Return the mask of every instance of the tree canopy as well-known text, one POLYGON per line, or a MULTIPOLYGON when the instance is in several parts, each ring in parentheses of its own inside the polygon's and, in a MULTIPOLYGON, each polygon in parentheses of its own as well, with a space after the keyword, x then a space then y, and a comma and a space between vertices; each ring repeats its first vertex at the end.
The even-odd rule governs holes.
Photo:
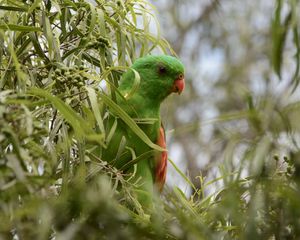
POLYGON ((154 2, 155 7, 147 0, 88 1, 84 0, 28 0, 18 1, 2 0, 0 7, 0 239, 230 239, 295 239, 300 236, 299 167, 299 99, 298 95, 300 55, 299 32, 299 0, 265 2, 261 1, 217 1, 204 2, 195 0, 154 2), (185 64, 188 86, 181 100, 170 99, 165 106, 164 114, 168 123, 170 145, 169 152, 180 149, 181 165, 170 159, 169 169, 174 171, 168 181, 172 187, 167 187, 157 203, 151 216, 144 213, 131 193, 133 184, 128 182, 121 171, 101 160, 94 150, 99 146, 104 148, 114 133, 114 127, 108 129, 104 121, 110 113, 110 109, 140 136, 142 130, 136 127, 136 120, 129 117, 115 102, 118 83, 122 74, 136 58, 157 53, 178 54, 185 64), (189 191, 176 186, 176 179, 181 179, 189 191), (186 171, 181 166, 186 164, 186 171))

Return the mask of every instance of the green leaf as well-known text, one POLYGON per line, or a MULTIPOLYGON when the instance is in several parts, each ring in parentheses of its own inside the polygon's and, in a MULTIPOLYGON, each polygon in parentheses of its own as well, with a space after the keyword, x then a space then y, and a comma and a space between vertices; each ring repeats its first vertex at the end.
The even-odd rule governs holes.
POLYGON ((7 6, 1 6, 0 4, 0 9, 2 9, 8 11, 15 11, 26 12, 27 10, 27 8, 25 7, 21 7, 7 6))
POLYGON ((102 133, 105 135, 105 130, 102 117, 101 118, 100 110, 100 106, 98 105, 97 98, 95 91, 95 90, 89 87, 86 87, 86 88, 90 101, 93 112, 99 127, 102 133))
POLYGON ((90 63, 95 66, 100 67, 101 67, 100 62, 97 58, 94 57, 89 54, 84 52, 82 55, 83 58, 90 63))
POLYGON ((61 60, 60 56, 60 52, 59 48, 56 44, 55 38, 52 31, 50 22, 48 17, 43 11, 42 18, 43 28, 43 32, 46 37, 48 43, 48 47, 49 55, 51 59, 55 58, 55 61, 60 62, 61 60))
POLYGON ((24 41, 22 45, 21 44, 21 48, 20 46, 16 52, 16 54, 19 58, 19 54, 20 56, 24 51, 28 49, 28 45, 29 46, 31 42, 30 38, 29 38, 25 41, 24 41))
POLYGON ((134 69, 130 69, 134 72, 134 81, 129 93, 126 93, 124 97, 126 100, 130 99, 133 95, 138 89, 140 85, 140 77, 139 73, 135 70, 134 69))
POLYGON ((116 117, 113 124, 111 127, 106 139, 106 143, 109 144, 111 140, 114 135, 115 132, 117 128, 118 122, 116 117))
POLYGON ((91 3, 89 3, 90 13, 90 17, 89 28, 88 32, 89 34, 92 33, 92 32, 95 28, 97 17, 97 13, 93 4, 91 3))
POLYGON ((69 51, 66 51, 64 55, 62 56, 62 60, 64 60, 69 56, 76 53, 78 56, 78 52, 79 52, 83 49, 85 49, 81 46, 73 48, 69 51))
POLYGON ((296 25, 293 29, 293 36, 294 44, 296 48, 296 52, 295 56, 296 62, 296 67, 292 80, 294 84, 293 92, 294 92, 299 84, 300 80, 299 72, 300 70, 300 45, 299 34, 297 26, 296 25))
POLYGON ((158 151, 154 150, 150 150, 129 161, 123 162, 124 161, 119 161, 117 160, 115 164, 116 167, 122 169, 120 170, 125 170, 130 168, 132 166, 140 161, 149 159, 149 158, 154 156, 154 154, 158 151))
POLYGON ((34 47, 36 52, 41 58, 47 62, 49 62, 49 60, 47 56, 45 54, 42 47, 41 47, 36 34, 32 32, 32 33, 29 34, 29 36, 34 47))
POLYGON ((16 31, 33 32, 37 32, 42 31, 42 29, 38 27, 29 26, 25 26, 13 24, 6 24, 8 25, 1 24, 0 27, 0 29, 5 30, 16 31))
POLYGON ((197 191, 196 187, 194 185, 188 178, 176 165, 169 157, 168 160, 174 168, 185 181, 195 190, 193 191, 197 191))
POLYGON ((277 7, 275 12, 275 16, 273 20, 272 27, 272 57, 272 61, 273 67, 278 77, 281 78, 281 69, 283 58, 283 53, 285 42, 286 37, 288 32, 292 14, 291 10, 288 15, 287 15, 283 24, 281 24, 281 16, 282 4, 282 0, 278 0, 277 3, 277 7))
POLYGON ((121 118, 136 135, 150 147, 159 151, 164 151, 166 150, 157 145, 152 142, 149 138, 139 127, 134 121, 131 117, 106 95, 102 93, 100 93, 100 96, 101 98, 104 102, 106 104, 121 118))

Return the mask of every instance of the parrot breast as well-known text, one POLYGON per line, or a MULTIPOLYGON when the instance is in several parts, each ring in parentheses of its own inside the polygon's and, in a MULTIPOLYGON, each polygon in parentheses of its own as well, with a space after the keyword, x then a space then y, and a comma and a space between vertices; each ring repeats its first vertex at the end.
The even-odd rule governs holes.
MULTIPOLYGON (((156 157, 155 179, 155 182, 160 192, 161 191, 162 191, 166 178, 167 166, 167 160, 168 158, 167 151, 162 151, 164 152, 159 152, 156 157)), ((159 130, 159 134, 157 142, 157 146, 158 145, 163 148, 166 148, 166 144, 165 133, 163 127, 161 126, 159 130)))

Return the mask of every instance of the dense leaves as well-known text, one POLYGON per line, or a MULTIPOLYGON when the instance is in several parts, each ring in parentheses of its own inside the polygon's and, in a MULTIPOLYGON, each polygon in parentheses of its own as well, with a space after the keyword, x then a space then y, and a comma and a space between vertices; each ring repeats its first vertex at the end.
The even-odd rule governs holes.
POLYGON ((109 166, 99 158, 99 149, 106 146, 114 133, 115 128, 107 129, 105 123, 109 108, 114 110, 114 115, 122 119, 148 144, 157 148, 137 126, 135 122, 114 102, 118 81, 123 71, 138 57, 148 53, 154 48, 169 51, 167 42, 146 30, 150 20, 156 22, 151 5, 143 1, 100 1, 94 4, 84 1, 2 1, 1 6, 0 42, 1 46, 1 76, 0 80, 1 94, 0 112, 1 170, 0 180, 1 186, 1 232, 3 236, 45 239, 51 236, 64 239, 74 239, 74 233, 80 239, 88 232, 93 238, 103 231, 107 237, 116 236, 130 236, 137 231, 146 232, 142 226, 140 230, 127 228, 128 221, 133 221, 135 213, 125 209, 127 205, 136 206, 141 211, 140 206, 130 194, 131 185, 124 180, 121 172, 109 166), (119 232, 114 231, 115 227, 124 224, 119 232))
MULTIPOLYGON (((174 53, 167 41, 161 38, 154 7, 145 0, 119 1, 70 1, 66 0, 28 1, 1 1, 0 8, 0 197, 0 239, 206 239, 294 239, 299 237, 300 193, 298 132, 299 102, 278 100, 266 94, 258 100, 247 90, 243 102, 238 111, 225 113, 212 120, 222 134, 222 141, 226 142, 220 152, 224 163, 219 165, 219 176, 209 181, 200 175, 196 178, 189 178, 170 160, 170 164, 193 191, 190 197, 179 188, 166 189, 161 199, 157 198, 152 215, 146 215, 132 193, 132 183, 128 182, 121 171, 101 160, 98 153, 109 144, 116 128, 115 124, 108 130, 106 122, 108 117, 120 118, 146 143, 153 148, 157 148, 138 127, 137 122, 151 120, 130 118, 116 103, 117 86, 121 75, 136 58, 156 51, 174 53), (247 124, 247 132, 240 128, 237 122, 247 124)), ((279 0, 274 5, 268 38, 272 46, 268 55, 269 69, 281 77, 286 70, 284 55, 287 45, 295 49, 293 78, 288 84, 297 93, 299 77, 299 25, 297 15, 299 8, 296 0, 287 1, 288 11, 285 15, 283 1, 279 0)), ((141 159, 136 158, 122 167, 127 168, 141 159)), ((211 12, 218 5, 214 4, 206 11, 211 12)), ((230 86, 233 93, 239 89, 230 86)), ((214 138, 209 144, 215 144, 214 138)))

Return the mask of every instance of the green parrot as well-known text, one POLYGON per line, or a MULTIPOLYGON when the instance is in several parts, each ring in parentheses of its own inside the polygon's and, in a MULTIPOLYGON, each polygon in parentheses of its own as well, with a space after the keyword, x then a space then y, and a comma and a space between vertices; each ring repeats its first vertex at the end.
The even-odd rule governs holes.
POLYGON ((135 182, 137 187, 135 191, 138 200, 144 209, 151 208, 153 199, 154 192, 162 190, 166 178, 167 162, 167 156, 165 134, 160 115, 160 106, 164 99, 173 92, 180 94, 183 90, 185 85, 184 78, 184 66, 177 58, 166 55, 148 56, 137 59, 128 71, 123 74, 118 89, 119 93, 123 96, 117 96, 117 103, 129 116, 136 120, 136 122, 152 142, 166 150, 164 151, 155 151, 142 140, 119 118, 112 113, 108 121, 108 131, 114 129, 113 135, 107 144, 107 148, 102 150, 101 157, 104 160, 109 162, 118 168, 123 169, 125 173, 130 173, 130 181, 135 182), (133 165, 126 169, 122 167, 138 157, 143 158, 133 165))

